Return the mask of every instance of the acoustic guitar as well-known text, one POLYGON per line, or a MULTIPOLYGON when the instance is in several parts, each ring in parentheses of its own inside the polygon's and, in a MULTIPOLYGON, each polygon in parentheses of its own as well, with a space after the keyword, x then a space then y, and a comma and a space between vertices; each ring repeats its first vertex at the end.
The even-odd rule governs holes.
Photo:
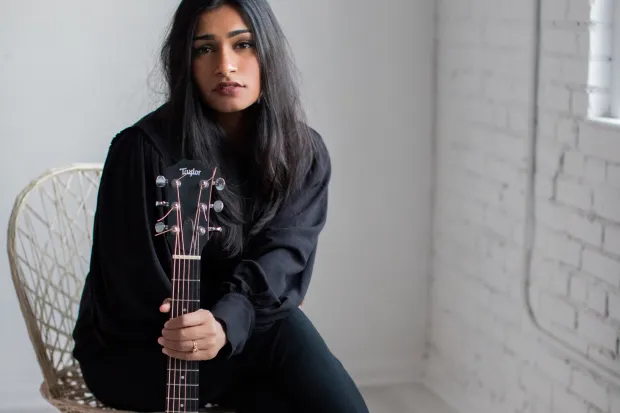
MULTIPOLYGON (((163 208, 163 215, 155 225, 156 235, 165 236, 173 248, 172 289, 170 318, 174 318, 200 309, 200 276, 201 252, 213 233, 222 231, 222 228, 213 226, 211 212, 220 213, 224 207, 222 201, 216 200, 214 190, 221 191, 225 188, 225 180, 220 177, 216 178, 217 168, 210 170, 198 161, 183 160, 165 169, 164 175, 156 177, 156 185, 164 190, 165 200, 157 201, 156 206, 163 208)), ((199 401, 199 360, 185 360, 168 357, 166 405, 165 413, 196 413, 200 410, 199 401)))

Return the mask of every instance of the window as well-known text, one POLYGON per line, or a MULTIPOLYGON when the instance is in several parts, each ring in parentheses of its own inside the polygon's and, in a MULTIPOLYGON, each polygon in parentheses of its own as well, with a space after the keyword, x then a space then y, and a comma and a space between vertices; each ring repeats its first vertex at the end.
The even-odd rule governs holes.
POLYGON ((604 121, 608 123, 620 123, 620 0, 591 1, 590 20, 589 53, 588 88, 589 98, 588 118, 604 121))

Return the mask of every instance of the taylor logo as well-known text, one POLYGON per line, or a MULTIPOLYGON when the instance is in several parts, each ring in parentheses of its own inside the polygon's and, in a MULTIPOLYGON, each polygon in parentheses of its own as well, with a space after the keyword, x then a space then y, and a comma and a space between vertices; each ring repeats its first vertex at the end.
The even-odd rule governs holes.
POLYGON ((201 172, 200 170, 196 170, 195 168, 190 169, 186 168, 180 168, 180 170, 183 175, 196 176, 200 176, 201 172))

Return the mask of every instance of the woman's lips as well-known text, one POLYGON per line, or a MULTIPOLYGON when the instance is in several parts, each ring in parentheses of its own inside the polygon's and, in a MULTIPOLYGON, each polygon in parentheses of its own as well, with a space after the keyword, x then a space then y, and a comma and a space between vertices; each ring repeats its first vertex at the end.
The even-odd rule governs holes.
POLYGON ((215 87, 214 91, 219 94, 223 96, 236 96, 243 87, 242 85, 236 82, 221 82, 215 87))

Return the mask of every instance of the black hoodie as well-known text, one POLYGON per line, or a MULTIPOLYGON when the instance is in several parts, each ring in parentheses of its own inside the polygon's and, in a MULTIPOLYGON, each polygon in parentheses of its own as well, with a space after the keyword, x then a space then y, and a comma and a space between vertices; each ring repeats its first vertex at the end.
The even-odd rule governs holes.
MULTIPOLYGON (((93 230, 93 242, 90 270, 86 278, 77 321, 73 334, 75 345, 73 355, 82 364, 108 350, 115 351, 160 348, 157 340, 169 316, 160 312, 159 307, 171 294, 172 255, 164 237, 156 237, 154 228, 162 210, 155 206, 161 195, 155 181, 165 168, 177 162, 180 152, 168 135, 167 120, 163 106, 116 136, 111 143, 104 166, 100 184, 93 230)), ((227 334, 227 346, 222 350, 227 358, 239 354, 254 329, 264 329, 299 305, 307 292, 314 264, 318 238, 325 224, 331 167, 329 155, 320 135, 313 130, 319 149, 305 187, 291 196, 275 217, 252 241, 240 257, 203 260, 201 271, 201 307, 210 310, 222 324, 227 334)))

